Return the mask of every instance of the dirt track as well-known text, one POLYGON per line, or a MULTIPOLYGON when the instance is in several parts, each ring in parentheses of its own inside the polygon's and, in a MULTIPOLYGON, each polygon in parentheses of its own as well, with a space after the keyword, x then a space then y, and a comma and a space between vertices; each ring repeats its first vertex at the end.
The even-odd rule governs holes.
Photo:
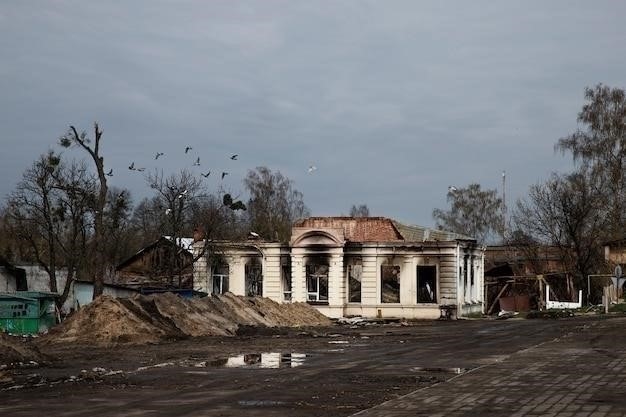
POLYGON ((107 348, 86 348, 74 345, 43 347, 44 352, 54 358, 47 366, 17 370, 3 386, 0 414, 15 417, 45 414, 57 416, 221 416, 245 415, 274 416, 345 416, 454 376, 459 372, 503 359, 510 354, 569 333, 578 331, 597 318, 576 318, 555 320, 534 320, 423 322, 411 326, 379 325, 353 329, 345 326, 299 330, 282 330, 275 334, 196 338, 155 345, 107 348), (262 368, 261 358, 268 367, 280 364, 278 368, 262 368), (236 358, 228 362, 226 358, 243 354, 249 356, 236 358), (260 356, 256 354, 273 352, 284 354, 260 356), (224 367, 230 363, 238 367, 224 367))

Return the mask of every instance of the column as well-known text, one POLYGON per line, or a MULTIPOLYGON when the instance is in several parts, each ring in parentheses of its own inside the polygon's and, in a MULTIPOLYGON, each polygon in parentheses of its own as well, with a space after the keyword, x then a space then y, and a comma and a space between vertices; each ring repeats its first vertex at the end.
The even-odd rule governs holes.
POLYGON ((307 298, 306 284, 305 267, 305 262, 303 254, 292 254, 291 259, 291 266, 292 288, 292 302, 306 302, 307 298))
POLYGON ((329 261, 329 283, 328 281, 329 289, 329 306, 336 307, 342 307, 345 305, 347 297, 346 292, 346 277, 344 276, 343 259, 343 251, 341 247, 335 252, 331 253, 329 261))

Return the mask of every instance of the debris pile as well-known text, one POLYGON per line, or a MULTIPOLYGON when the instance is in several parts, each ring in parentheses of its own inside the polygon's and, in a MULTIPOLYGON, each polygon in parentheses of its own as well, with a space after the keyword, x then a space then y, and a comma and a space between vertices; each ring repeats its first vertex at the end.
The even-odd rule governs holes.
POLYGON ((44 338, 46 343, 78 343, 105 346, 113 346, 121 344, 143 344, 199 336, 234 336, 240 326, 283 327, 331 325, 330 320, 312 307, 304 303, 280 304, 269 299, 260 297, 241 297, 229 293, 221 295, 202 298, 186 299, 170 293, 146 296, 141 295, 125 299, 102 296, 75 313, 60 325, 52 329, 44 338))
POLYGON ((15 336, 11 336, 0 332, 0 366, 8 366, 16 364, 25 364, 42 361, 43 360, 43 356, 36 347, 32 346, 26 338, 15 336))

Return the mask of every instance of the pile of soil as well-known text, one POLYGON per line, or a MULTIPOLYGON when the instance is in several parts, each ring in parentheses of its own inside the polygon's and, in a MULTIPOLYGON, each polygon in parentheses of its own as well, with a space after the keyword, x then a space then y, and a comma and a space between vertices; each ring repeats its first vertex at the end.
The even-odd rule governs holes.
POLYGON ((312 326, 331 325, 330 320, 312 307, 304 303, 281 304, 266 298, 236 296, 230 293, 202 298, 186 299, 170 293, 145 296, 140 295, 125 299, 102 296, 75 313, 60 325, 52 329, 44 338, 45 343, 77 343, 104 346, 113 346, 123 344, 144 344, 200 336, 234 336, 240 326, 283 327, 312 326))
POLYGON ((27 339, 20 337, 7 335, 3 333, 0 333, 0 365, 4 365, 9 366, 20 363, 39 362, 45 358, 36 347, 29 343, 27 339))

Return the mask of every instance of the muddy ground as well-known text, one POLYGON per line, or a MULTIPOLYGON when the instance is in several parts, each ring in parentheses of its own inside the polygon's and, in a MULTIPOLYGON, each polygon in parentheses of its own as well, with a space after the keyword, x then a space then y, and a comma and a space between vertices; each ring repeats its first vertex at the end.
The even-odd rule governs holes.
POLYGON ((45 360, 3 370, 0 376, 0 414, 15 417, 47 414, 57 416, 251 416, 346 416, 432 384, 444 381, 468 370, 506 358, 510 354, 584 328, 597 317, 578 317, 553 320, 463 320, 450 322, 426 321, 402 325, 398 323, 353 327, 342 325, 301 329, 268 329, 244 328, 234 337, 201 337, 149 345, 102 348, 74 344, 48 345, 36 339, 29 342, 40 347, 45 360))

